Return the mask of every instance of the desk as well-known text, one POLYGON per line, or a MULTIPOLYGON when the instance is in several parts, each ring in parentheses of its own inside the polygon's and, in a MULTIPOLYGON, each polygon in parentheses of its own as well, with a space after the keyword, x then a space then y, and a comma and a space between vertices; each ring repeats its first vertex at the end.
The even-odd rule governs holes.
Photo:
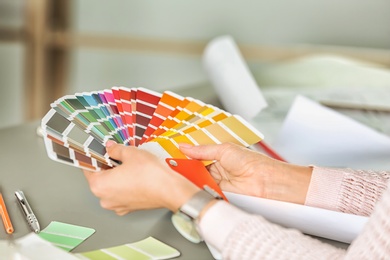
MULTIPOLYGON (((36 136, 36 128, 40 122, 33 122, 0 130, 0 162, 1 166, 0 177, 0 182, 7 207, 15 229, 14 238, 19 238, 30 232, 27 224, 14 196, 14 191, 20 189, 24 191, 40 223, 41 228, 45 228, 51 221, 58 221, 92 228, 97 231, 89 238, 76 248, 72 252, 80 252, 120 245, 140 240, 152 236, 172 246, 181 252, 179 259, 213 259, 205 243, 195 244, 188 241, 179 234, 172 225, 170 218, 171 214, 168 210, 162 209, 135 212, 121 217, 110 211, 101 208, 98 200, 90 191, 83 174, 79 169, 50 160, 47 155, 42 138, 36 136)), ((1 226, 0 239, 6 239, 6 233, 1 226)))
MULTIPOLYGON (((97 232, 72 251, 74 252, 83 252, 96 249, 109 247, 137 241, 147 237, 152 236, 178 249, 181 253, 180 259, 213 259, 205 243, 194 244, 183 238, 175 229, 170 220, 171 213, 164 209, 141 211, 136 212, 120 217, 110 211, 101 208, 98 199, 93 196, 83 175, 79 169, 49 160, 42 139, 36 135, 36 128, 40 122, 34 122, 0 130, 0 161, 2 168, 0 172, 0 183, 15 230, 14 237, 18 238, 30 232, 14 196, 14 191, 20 189, 24 191, 37 216, 42 228, 46 227, 51 221, 57 221, 94 228, 97 232)), ((180 95, 193 97, 217 106, 222 107, 213 89, 208 84, 188 89, 184 91, 177 91, 180 95)), ((257 127, 271 138, 279 126, 279 121, 266 120, 267 124, 257 127)), ((316 238, 322 241, 341 248, 347 248, 348 244, 321 238, 316 238)), ((6 235, 1 226, 0 239, 5 239, 6 235)))

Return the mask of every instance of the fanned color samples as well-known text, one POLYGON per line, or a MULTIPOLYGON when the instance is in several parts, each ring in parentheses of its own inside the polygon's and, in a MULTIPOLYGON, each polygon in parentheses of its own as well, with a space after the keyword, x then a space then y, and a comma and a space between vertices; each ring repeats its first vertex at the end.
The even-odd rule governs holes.
MULTIPOLYGON (((42 120, 41 124, 47 152, 50 158, 57 161, 85 169, 97 171, 117 166, 120 162, 111 159, 106 152, 105 145, 108 140, 113 140, 124 145, 133 146, 150 151, 163 159, 168 158, 187 159, 178 148, 178 143, 188 143, 193 145, 216 144, 230 142, 247 147, 262 140, 263 135, 238 115, 233 115, 216 107, 190 97, 183 97, 170 91, 160 93, 144 88, 113 87, 105 90, 64 96, 51 104, 51 108, 42 120)), ((207 164, 211 162, 203 162, 207 164)))

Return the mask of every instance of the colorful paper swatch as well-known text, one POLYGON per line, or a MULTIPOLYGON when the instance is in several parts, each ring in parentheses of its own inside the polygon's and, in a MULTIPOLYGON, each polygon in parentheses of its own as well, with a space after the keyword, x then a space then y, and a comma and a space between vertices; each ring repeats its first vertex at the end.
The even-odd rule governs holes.
POLYGON ((65 250, 69 252, 80 244, 95 232, 95 229, 74 225, 60 222, 52 221, 49 225, 38 234, 40 237, 50 242, 56 246, 65 250))
MULTIPOLYGON (((42 130, 48 155, 51 159, 81 168, 98 171, 116 166, 121 163, 111 159, 105 149, 105 145, 108 140, 113 140, 118 143, 135 146, 155 153, 163 159, 168 157, 182 159, 188 158, 178 150, 178 143, 187 143, 195 145, 210 144, 218 144, 226 142, 230 142, 247 147, 262 140, 263 135, 238 115, 233 115, 216 107, 190 97, 184 97, 169 91, 161 93, 143 88, 114 87, 106 90, 64 96, 51 104, 51 108, 42 120, 42 130)), ((205 165, 211 162, 204 162, 205 165)))
POLYGON ((219 194, 219 196, 227 201, 227 199, 223 192, 219 186, 215 181, 202 162, 197 160, 183 159, 166 159, 166 163, 171 167, 171 169, 179 173, 185 177, 200 188, 205 190, 205 186, 211 189, 215 192, 219 194))
POLYGON ((97 250, 77 254, 75 255, 81 259, 98 260, 110 260, 123 259, 146 260, 150 260, 167 259, 174 258, 180 256, 180 252, 174 248, 152 237, 145 238, 147 239, 136 242, 119 246, 97 250))

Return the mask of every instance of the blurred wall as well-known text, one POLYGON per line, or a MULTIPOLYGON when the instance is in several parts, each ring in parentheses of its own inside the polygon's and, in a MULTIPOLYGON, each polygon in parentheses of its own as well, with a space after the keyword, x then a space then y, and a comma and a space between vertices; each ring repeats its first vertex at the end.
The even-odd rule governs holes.
MULTIPOLYGON (((239 44, 261 44, 272 45, 313 44, 347 46, 374 48, 389 48, 390 42, 390 1, 384 0, 364 1, 360 0, 332 1, 314 1, 310 0, 294 1, 277 0, 273 1, 262 0, 258 1, 241 0, 231 1, 220 0, 210 1, 203 0, 195 1, 172 0, 168 1, 128 1, 124 0, 102 1, 84 0, 76 2, 74 8, 75 18, 73 26, 76 32, 122 35, 129 35, 141 38, 206 42, 217 35, 231 34, 239 44)), ((120 52, 85 49, 81 48, 74 53, 74 64, 72 74, 72 91, 99 89, 118 84, 147 87, 157 89, 174 88, 197 84, 206 80, 200 64, 200 57, 156 53, 134 52, 120 52)))
MULTIPOLYGON (((0 128, 6 126, 17 124, 23 122, 23 101, 22 97, 23 85, 23 43, 17 42, 1 41, 2 37, 0 36, 0 128)), ((23 1, 21 0, 0 0, 0 28, 15 29, 22 27, 23 21, 22 11, 23 1)))
MULTIPOLYGON (((227 1, 223 0, 206 1, 202 0, 193 1, 171 0, 162 1, 140 0, 113 0, 109 1, 85 0, 72 0, 72 29, 74 33, 87 34, 117 35, 144 38, 151 40, 178 41, 203 43, 218 35, 231 34, 239 44, 291 45, 302 44, 346 46, 386 49, 390 47, 390 0, 348 0, 340 1, 330 0, 272 1, 260 0, 256 1, 242 0, 227 1)), ((158 90, 183 88, 200 84, 207 80, 200 64, 200 57, 196 55, 186 55, 172 52, 128 50, 124 51, 81 47, 72 50, 69 70, 68 92, 87 91, 108 88, 114 85, 122 85, 132 87, 146 87, 158 90)), ((23 87, 23 45, 19 43, 4 43, 0 41, 0 127, 16 124, 23 121, 22 110, 23 102, 20 97, 23 87)), ((0 27, 19 27, 23 25, 23 0, 0 0, 0 27)))
POLYGON ((3 44, 0 44, 0 127, 21 123, 23 118, 23 106, 22 93, 23 82, 22 78, 23 68, 23 49, 21 44, 3 44))
POLYGON ((170 0, 163 1, 143 0, 116 0, 106 1, 84 0, 75 2, 75 19, 74 28, 78 31, 110 33, 127 34, 145 37, 191 40, 206 40, 218 35, 227 33, 232 35, 241 42, 258 44, 263 43, 277 44, 304 43, 369 47, 378 48, 390 48, 390 2, 386 0, 346 0, 342 1, 330 0, 303 0, 297 1, 275 0, 271 1, 265 0, 254 1, 250 0, 202 0, 192 1, 170 0))

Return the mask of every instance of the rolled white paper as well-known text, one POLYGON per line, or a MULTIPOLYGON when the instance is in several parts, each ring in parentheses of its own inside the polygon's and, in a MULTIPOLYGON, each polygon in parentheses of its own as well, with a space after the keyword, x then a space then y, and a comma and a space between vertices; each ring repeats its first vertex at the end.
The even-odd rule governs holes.
POLYGON ((228 36, 222 36, 212 40, 206 47, 203 56, 203 65, 216 92, 219 97, 221 102, 225 109, 231 113, 240 115, 247 120, 249 120, 256 116, 261 110, 268 105, 261 92, 238 48, 232 37, 228 36))

